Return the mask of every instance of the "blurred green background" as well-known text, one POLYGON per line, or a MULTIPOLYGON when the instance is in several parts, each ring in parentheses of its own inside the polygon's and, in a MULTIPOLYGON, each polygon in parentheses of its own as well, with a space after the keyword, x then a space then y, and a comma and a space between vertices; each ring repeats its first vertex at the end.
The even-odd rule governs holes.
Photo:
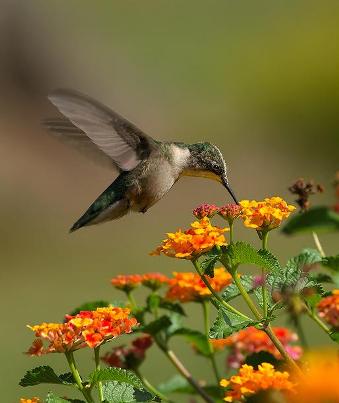
MULTIPOLYGON (((30 1, 0 0, 0 146, 1 292, 3 311, 1 338, 1 402, 16 403, 20 396, 44 395, 49 388, 21 389, 17 383, 27 369, 47 362, 61 372, 65 369, 62 358, 57 355, 40 358, 29 358, 21 353, 32 343, 33 335, 24 325, 63 319, 63 314, 86 300, 121 298, 110 286, 110 278, 115 274, 155 271, 191 270, 190 263, 148 256, 148 252, 158 244, 164 233, 190 224, 192 208, 202 202, 226 203, 229 197, 218 183, 192 178, 182 179, 165 198, 144 215, 134 214, 114 222, 68 234, 68 228, 114 178, 115 173, 104 170, 51 138, 40 125, 41 118, 55 116, 56 112, 45 97, 55 87, 70 87, 89 94, 110 106, 157 139, 192 142, 209 140, 220 147, 228 163, 231 183, 239 198, 261 198, 272 195, 280 195, 293 202, 286 188, 298 177, 312 178, 326 186, 326 193, 313 199, 321 204, 334 203, 330 184, 339 165, 339 2, 307 0, 245 1, 215 0, 206 1, 150 0, 91 1, 41 0, 30 1)), ((283 260, 313 242, 309 235, 287 238, 277 232, 271 236, 272 250, 283 260)), ((143 370, 155 383, 165 381, 173 371, 171 367, 153 347, 143 370)), ((190 347, 179 341, 172 343, 197 378, 210 377, 203 359, 192 354, 190 347)), ((328 342, 313 325, 306 321, 307 337, 318 345, 328 342)), ((334 235, 320 234, 328 254, 337 252, 338 240, 334 235)), ((198 308, 192 303, 188 308, 190 324, 196 329, 202 328, 198 308)), ((238 236, 257 243, 255 233, 238 225, 238 236)), ((93 368, 87 350, 80 353, 83 372, 93 368)), ((178 396, 177 402, 186 401, 178 396)))

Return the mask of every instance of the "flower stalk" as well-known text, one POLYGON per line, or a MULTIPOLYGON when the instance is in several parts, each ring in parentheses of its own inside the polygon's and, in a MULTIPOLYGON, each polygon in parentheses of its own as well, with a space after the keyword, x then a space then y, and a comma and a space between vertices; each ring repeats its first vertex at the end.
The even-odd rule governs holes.
POLYGON ((209 358, 211 362, 213 370, 217 383, 218 385, 221 378, 218 369, 216 361, 214 349, 213 345, 209 342, 209 330, 210 326, 209 311, 209 305, 207 300, 203 300, 202 303, 203 310, 204 324, 204 330, 206 338, 209 348, 209 354, 210 354, 209 358))
MULTIPOLYGON (((100 364, 100 346, 94 348, 95 366, 97 371, 99 371, 101 369, 100 364)), ((100 402, 103 402, 104 400, 103 390, 102 383, 100 380, 98 383, 98 394, 100 402)))
POLYGON ((72 373, 74 379, 79 390, 80 390, 84 397, 87 403, 94 403, 94 400, 93 400, 89 390, 84 387, 81 377, 77 368, 73 353, 73 352, 69 351, 64 353, 66 354, 65 355, 70 369, 72 373))

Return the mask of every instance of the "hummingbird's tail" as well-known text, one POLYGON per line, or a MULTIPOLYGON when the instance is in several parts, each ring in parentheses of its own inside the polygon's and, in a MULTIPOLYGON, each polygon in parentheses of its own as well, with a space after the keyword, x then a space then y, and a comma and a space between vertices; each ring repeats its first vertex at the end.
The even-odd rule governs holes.
POLYGON ((129 212, 130 206, 129 200, 125 196, 124 186, 121 185, 120 175, 93 203, 81 217, 74 223, 69 232, 73 232, 82 227, 101 223, 119 218, 123 216, 129 212))

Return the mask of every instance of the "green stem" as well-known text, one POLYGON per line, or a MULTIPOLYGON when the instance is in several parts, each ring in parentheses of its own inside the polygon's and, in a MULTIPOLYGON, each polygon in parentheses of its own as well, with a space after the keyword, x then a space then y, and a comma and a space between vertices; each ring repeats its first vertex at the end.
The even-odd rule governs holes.
POLYGON ((300 316, 299 316, 296 314, 292 316, 292 322, 293 322, 301 343, 302 347, 306 350, 309 348, 305 334, 305 333, 301 324, 300 320, 300 316))
POLYGON ((234 224, 233 220, 231 221, 230 219, 229 224, 229 230, 230 228, 229 234, 229 238, 230 242, 228 243, 233 244, 234 236, 234 224))
MULTIPOLYGON (((268 312, 267 289, 266 291, 266 271, 264 267, 262 267, 262 293, 263 305, 263 309, 264 317, 267 318, 268 312)), ((262 248, 263 250, 267 250, 268 233, 270 233, 268 231, 264 231, 262 235, 262 248)))
POLYGON ((214 374, 218 385, 221 378, 218 369, 215 357, 215 354, 213 346, 209 341, 209 329, 210 325, 209 312, 209 305, 208 301, 204 299, 202 302, 204 321, 204 329, 207 341, 209 348, 209 354, 210 352, 209 358, 211 362, 214 374))
POLYGON ((153 385, 148 381, 148 379, 143 376, 138 369, 135 369, 134 371, 139 378, 141 379, 144 384, 149 390, 150 391, 157 396, 160 397, 161 400, 168 403, 175 403, 172 401, 166 396, 161 392, 153 385))
MULTIPOLYGON (((271 326, 267 324, 263 329, 267 335, 268 335, 272 342, 280 353, 283 358, 291 368, 295 370, 300 376, 302 373, 299 367, 286 351, 284 347, 280 341, 276 336, 272 330, 271 326)), ((233 279, 239 290, 239 291, 250 309, 258 321, 263 321, 261 315, 257 308, 251 299, 245 288, 243 286, 238 275, 237 270, 232 270, 231 274, 232 274, 233 279)))
POLYGON ((274 333, 270 325, 269 325, 263 329, 275 346, 280 353, 283 358, 290 367, 292 369, 296 372, 297 375, 302 376, 303 376, 303 374, 301 370, 294 360, 289 355, 280 341, 274 333))
POLYGON ((126 295, 133 311, 134 310, 138 307, 137 306, 136 302, 133 296, 131 291, 127 291, 129 292, 126 292, 126 295))
POLYGON ((316 314, 316 313, 311 310, 311 309, 306 306, 306 311, 308 315, 314 322, 318 324, 320 328, 330 336, 331 332, 330 328, 327 327, 316 314))
POLYGON ((326 255, 322 246, 319 238, 316 232, 314 230, 312 233, 314 241, 319 252, 322 257, 325 257, 326 255))
POLYGON ((94 403, 89 391, 85 388, 82 382, 82 380, 77 368, 74 357, 73 352, 69 351, 64 353, 66 354, 65 355, 74 379, 78 388, 82 393, 87 403, 94 403))
POLYGON ((225 301, 216 293, 212 287, 204 274, 203 274, 199 264, 197 260, 195 259, 196 260, 192 260, 194 266, 197 272, 200 276, 202 280, 213 296, 215 300, 217 300, 225 309, 234 313, 239 316, 240 316, 245 319, 250 320, 250 318, 229 304, 225 301))
POLYGON ((262 319, 261 315, 255 304, 254 304, 246 290, 243 285, 241 281, 238 273, 237 270, 233 270, 230 272, 231 274, 234 282, 238 288, 240 293, 248 306, 256 318, 257 320, 261 321, 262 319))
MULTIPOLYGON (((94 348, 94 352, 96 369, 98 371, 101 369, 100 364, 100 346, 94 348)), ((98 383, 98 394, 100 402, 103 402, 104 400, 102 383, 100 380, 98 383)))
POLYGON ((164 353, 166 356, 175 367, 182 376, 186 378, 186 379, 202 398, 205 402, 210 403, 214 403, 214 401, 205 391, 198 383, 193 377, 192 375, 182 363, 172 350, 169 349, 161 344, 157 343, 157 340, 156 342, 159 347, 164 353))

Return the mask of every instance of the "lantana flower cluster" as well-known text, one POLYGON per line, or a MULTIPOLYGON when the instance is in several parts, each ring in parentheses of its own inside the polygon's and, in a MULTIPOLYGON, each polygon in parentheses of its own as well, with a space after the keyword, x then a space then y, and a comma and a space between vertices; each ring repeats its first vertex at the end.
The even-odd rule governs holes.
MULTIPOLYGON (((235 333, 224 339, 214 339, 209 340, 217 351, 226 347, 232 349, 227 359, 229 368, 239 368, 244 363, 247 356, 263 351, 270 353, 278 360, 282 359, 281 355, 265 332, 252 326, 235 333)), ((294 360, 298 360, 302 354, 302 348, 298 345, 294 345, 292 344, 299 340, 297 334, 284 327, 273 327, 272 330, 284 347, 285 349, 294 360)))
POLYGON ((268 231, 277 227, 281 224, 282 220, 288 218, 291 212, 295 211, 295 206, 289 205, 280 197, 272 197, 270 198, 265 198, 264 201, 247 200, 243 200, 239 203, 242 208, 242 217, 244 220, 244 225, 249 228, 253 228, 260 231, 268 231))
POLYGON ((332 295, 328 296, 324 298, 318 303, 317 307, 319 315, 322 318, 332 327, 339 330, 339 289, 332 290, 332 295))
MULTIPOLYGON (((189 272, 182 273, 174 272, 173 277, 170 281, 168 290, 165 297, 170 300, 177 300, 181 302, 200 301, 211 296, 211 292, 204 283, 199 275, 195 273, 189 272)), ((223 268, 214 268, 214 278, 206 276, 214 291, 218 292, 227 286, 232 282, 232 276, 223 268)))
POLYGON ((167 284, 169 282, 169 278, 165 275, 161 273, 157 272, 149 272, 151 273, 140 274, 136 274, 118 275, 111 279, 111 284, 116 288, 126 292, 130 292, 135 288, 143 285, 153 290, 157 290, 163 285, 167 284))
POLYGON ((150 254, 155 255, 159 255, 162 253, 167 256, 185 259, 192 259, 209 250, 216 246, 221 246, 226 245, 226 240, 224 234, 228 229, 217 227, 212 225, 208 217, 205 217, 198 221, 193 222, 190 229, 184 231, 180 230, 174 233, 168 233, 167 237, 155 251, 150 254))
POLYGON ((273 389, 280 391, 287 392, 293 391, 294 385, 289 379, 289 373, 287 372, 276 371, 272 365, 268 363, 262 363, 257 370, 246 364, 241 367, 238 374, 233 376, 228 380, 223 378, 220 382, 220 386, 227 388, 224 400, 227 402, 231 402, 238 401, 262 391, 273 389))
POLYGON ((56 352, 63 353, 86 347, 94 348, 111 339, 115 338, 124 333, 131 333, 133 327, 138 325, 137 321, 134 317, 130 317, 130 312, 129 308, 111 307, 98 308, 94 311, 83 311, 74 316, 66 315, 66 322, 62 323, 44 323, 32 326, 27 326, 34 332, 37 338, 27 353, 30 355, 39 355, 56 352), (43 341, 45 341, 49 344, 45 347, 43 341))

